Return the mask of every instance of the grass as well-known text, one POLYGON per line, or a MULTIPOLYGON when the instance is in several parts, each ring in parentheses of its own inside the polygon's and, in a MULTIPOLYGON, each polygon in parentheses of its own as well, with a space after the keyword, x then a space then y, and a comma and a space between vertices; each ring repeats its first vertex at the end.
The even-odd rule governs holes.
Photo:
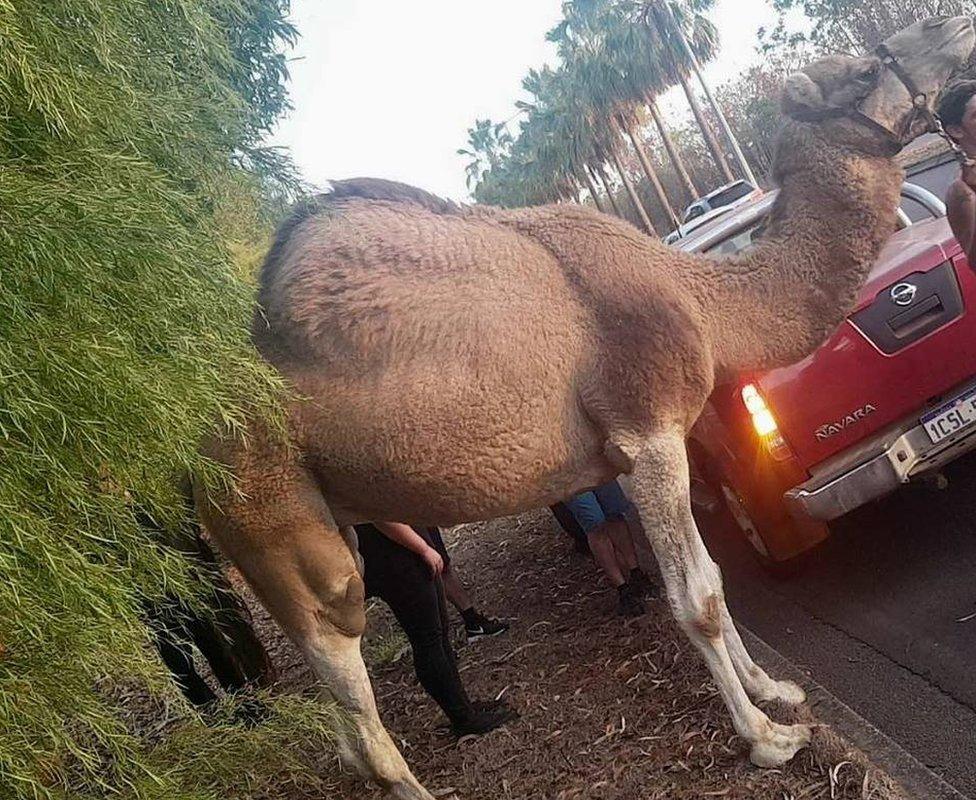
POLYGON ((321 755, 332 720, 316 703, 296 699, 275 703, 274 722, 252 732, 233 725, 206 726, 185 709, 171 720, 162 739, 151 740, 126 725, 126 710, 103 689, 123 680, 137 681, 168 707, 180 706, 151 648, 141 614, 145 601, 171 593, 193 598, 199 582, 182 557, 148 534, 138 522, 146 516, 171 529, 183 524, 184 505, 177 479, 190 471, 205 480, 226 480, 220 468, 201 459, 197 444, 218 424, 244 434, 250 414, 274 414, 282 387, 278 378, 255 356, 247 337, 254 296, 249 276, 282 193, 295 184, 286 160, 260 146, 261 139, 286 106, 283 44, 292 38, 285 0, 45 0, 0 0, 0 382, 0 798, 163 798, 179 800, 242 796, 302 782, 313 753, 321 755))

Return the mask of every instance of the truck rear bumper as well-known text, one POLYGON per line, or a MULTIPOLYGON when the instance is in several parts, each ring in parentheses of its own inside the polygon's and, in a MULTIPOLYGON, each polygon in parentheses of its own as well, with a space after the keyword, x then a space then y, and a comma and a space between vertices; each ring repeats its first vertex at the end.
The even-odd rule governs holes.
POLYGON ((879 454, 867 461, 843 473, 826 480, 821 476, 787 491, 784 497, 787 508, 796 517, 828 521, 839 517, 865 504, 892 492, 912 479, 938 469, 969 451, 976 449, 976 428, 963 431, 957 436, 936 444, 932 443, 923 426, 917 425, 897 438, 879 454))

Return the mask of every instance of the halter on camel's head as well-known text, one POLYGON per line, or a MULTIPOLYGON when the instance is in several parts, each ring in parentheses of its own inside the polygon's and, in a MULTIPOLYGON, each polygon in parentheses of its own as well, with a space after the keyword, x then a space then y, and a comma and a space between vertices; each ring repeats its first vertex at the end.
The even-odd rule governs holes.
POLYGON ((873 54, 864 57, 832 56, 817 61, 787 79, 784 89, 783 104, 785 113, 799 121, 814 124, 835 124, 845 143, 856 149, 884 155, 894 155, 911 141, 926 132, 937 132, 949 141, 960 160, 966 158, 946 135, 935 113, 937 98, 954 72, 963 67, 976 45, 976 34, 971 18, 961 17, 933 17, 918 22, 895 34, 879 45, 873 54))

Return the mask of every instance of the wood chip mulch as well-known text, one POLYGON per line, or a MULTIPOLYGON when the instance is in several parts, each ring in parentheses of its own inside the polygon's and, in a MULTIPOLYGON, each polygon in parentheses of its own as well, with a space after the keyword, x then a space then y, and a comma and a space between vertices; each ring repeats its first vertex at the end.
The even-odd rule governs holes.
MULTIPOLYGON (((459 660, 468 691, 474 698, 505 697, 520 712, 520 719, 489 735, 456 740, 448 734, 443 714, 415 683, 408 649, 404 655, 390 616, 383 607, 373 609, 365 648, 382 717, 421 781, 438 797, 457 797, 463 800, 541 799, 552 800, 701 800, 708 798, 752 800, 860 799, 905 800, 902 790, 826 727, 818 728, 813 745, 780 770, 760 770, 748 763, 746 746, 732 730, 730 719, 699 656, 675 626, 664 600, 650 601, 646 616, 628 621, 616 616, 615 597, 590 559, 577 554, 547 512, 535 514, 458 528, 448 536, 456 569, 484 611, 513 620, 509 634, 459 648, 459 660)), ((314 682, 298 655, 260 608, 255 609, 256 623, 276 662, 284 691, 306 691, 314 682)), ((335 770, 335 796, 352 800, 377 800, 383 793, 335 770)), ((810 719, 806 709, 770 709, 775 721, 810 719)))

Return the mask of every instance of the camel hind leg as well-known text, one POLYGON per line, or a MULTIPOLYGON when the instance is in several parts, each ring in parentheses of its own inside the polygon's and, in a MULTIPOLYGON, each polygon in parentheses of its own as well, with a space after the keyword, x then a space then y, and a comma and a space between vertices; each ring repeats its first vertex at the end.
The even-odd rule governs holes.
POLYGON ((233 560, 257 595, 288 636, 297 644, 327 694, 335 700, 347 719, 338 732, 340 758, 343 764, 384 787, 396 800, 431 800, 430 794, 418 783, 380 720, 361 652, 361 638, 365 626, 364 591, 353 540, 340 532, 316 484, 300 466, 274 454, 249 452, 236 454, 237 492, 216 498, 217 504, 199 502, 201 515, 223 551, 233 560))
POLYGON ((796 702, 802 695, 801 689, 785 682, 774 682, 752 662, 725 606, 720 570, 709 555, 701 539, 691 512, 689 475, 684 439, 679 430, 655 437, 640 448, 635 460, 632 478, 632 490, 643 524, 661 568, 669 601, 678 624, 701 653, 731 715, 734 728, 751 746, 751 759, 756 765, 769 767, 783 764, 810 741, 811 729, 805 725, 785 726, 773 722, 750 701, 750 695, 785 696, 796 702))

